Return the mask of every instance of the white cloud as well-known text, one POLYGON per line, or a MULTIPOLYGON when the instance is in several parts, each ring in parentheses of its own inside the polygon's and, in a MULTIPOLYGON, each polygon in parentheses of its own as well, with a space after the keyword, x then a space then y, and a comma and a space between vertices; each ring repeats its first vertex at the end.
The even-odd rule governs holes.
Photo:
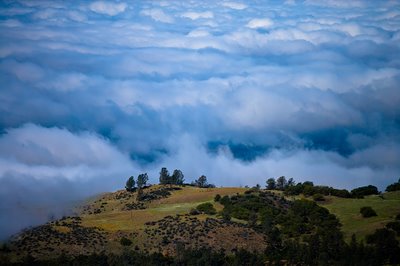
POLYGON ((173 17, 165 13, 164 12, 162 9, 144 9, 146 10, 142 10, 141 13, 142 15, 149 16, 156 21, 159 21, 165 23, 173 23, 174 21, 173 17))
POLYGON ((274 24, 272 20, 268 18, 256 18, 249 21, 246 26, 249 28, 255 29, 260 28, 269 28, 274 24))
POLYGON ((223 2, 222 5, 223 6, 236 10, 242 10, 247 8, 248 6, 246 4, 235 2, 223 2))
POLYGON ((206 19, 213 18, 214 16, 212 12, 208 11, 204 12, 186 12, 181 15, 183 17, 188 18, 193 20, 202 19, 200 18, 206 19))
POLYGON ((124 12, 127 8, 127 4, 123 3, 118 3, 107 1, 98 1, 91 3, 89 6, 90 10, 94 12, 111 16, 114 16, 124 12))

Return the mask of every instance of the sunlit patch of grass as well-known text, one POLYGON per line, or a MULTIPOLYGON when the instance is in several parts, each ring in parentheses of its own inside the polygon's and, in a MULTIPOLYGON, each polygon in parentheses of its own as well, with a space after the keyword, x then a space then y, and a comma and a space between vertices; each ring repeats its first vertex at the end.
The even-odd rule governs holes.
MULTIPOLYGON (((168 215, 187 214, 191 209, 204 202, 212 202, 216 206, 217 210, 222 210, 223 206, 213 202, 215 195, 220 194, 221 196, 228 195, 232 195, 238 193, 242 193, 247 189, 243 188, 214 188, 210 189, 187 186, 182 188, 181 190, 172 191, 172 195, 170 197, 158 200, 150 203, 147 209, 141 210, 123 211, 114 209, 116 208, 113 207, 119 205, 117 201, 105 194, 102 198, 102 202, 107 202, 107 210, 101 213, 94 215, 82 215, 82 224, 85 226, 93 226, 101 228, 107 231, 125 231, 132 232, 143 229, 146 222, 155 221, 159 220, 168 215)), ((160 186, 155 186, 150 189, 156 189, 160 186)))
POLYGON ((373 233, 376 229, 385 227, 384 226, 389 222, 395 219, 396 214, 400 213, 400 191, 383 194, 383 197, 375 195, 366 197, 363 199, 349 199, 333 197, 327 197, 327 203, 321 203, 321 205, 328 209, 331 213, 335 214, 343 225, 342 229, 346 240, 350 239, 352 234, 354 233, 358 239, 364 239, 366 235, 373 233), (360 213, 360 207, 369 206, 375 210, 378 216, 367 218, 363 218, 360 213))

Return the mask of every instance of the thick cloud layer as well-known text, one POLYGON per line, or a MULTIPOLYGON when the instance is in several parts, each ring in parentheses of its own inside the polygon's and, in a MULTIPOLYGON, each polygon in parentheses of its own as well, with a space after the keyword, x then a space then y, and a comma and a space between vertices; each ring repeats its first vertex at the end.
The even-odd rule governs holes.
POLYGON ((123 188, 125 177, 147 171, 152 182, 156 181, 160 166, 182 169, 188 182, 204 173, 216 185, 245 185, 264 184, 266 178, 287 175, 299 181, 312 180, 317 183, 349 188, 372 183, 382 188, 400 176, 400 4, 396 1, 324 1, 298 0, 276 1, 92 1, 21 1, 2 1, 0 15, 0 238, 7 236, 24 226, 42 222, 50 215, 62 215, 74 201, 95 193, 123 188))

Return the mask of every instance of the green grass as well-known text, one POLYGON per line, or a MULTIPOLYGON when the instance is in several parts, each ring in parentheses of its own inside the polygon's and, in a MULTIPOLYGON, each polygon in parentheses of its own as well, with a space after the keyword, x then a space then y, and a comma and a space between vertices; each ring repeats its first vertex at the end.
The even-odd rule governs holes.
POLYGON ((333 197, 327 197, 327 202, 319 204, 328 209, 331 213, 335 214, 343 225, 342 229, 346 240, 350 239, 352 234, 354 233, 358 239, 365 239, 365 236, 372 233, 378 228, 382 228, 389 222, 394 220, 396 215, 400 212, 400 191, 384 193, 382 198, 376 195, 366 197, 363 199, 349 199, 333 197), (369 206, 375 210, 378 216, 367 218, 363 218, 360 213, 360 207, 369 206))

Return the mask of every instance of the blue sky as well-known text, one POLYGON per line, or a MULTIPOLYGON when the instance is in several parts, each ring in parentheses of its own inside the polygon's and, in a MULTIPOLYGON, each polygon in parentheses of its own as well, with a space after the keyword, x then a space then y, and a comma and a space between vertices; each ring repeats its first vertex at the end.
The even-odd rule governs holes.
POLYGON ((369 184, 377 185, 381 189, 399 178, 400 171, 400 3, 396 1, 287 0, 280 1, 1 1, 0 8, 0 210, 1 237, 23 226, 41 222, 44 217, 31 214, 39 207, 61 216, 64 204, 92 194, 122 188, 127 176, 148 172, 151 182, 157 182, 159 168, 182 169, 188 182, 203 174, 216 185, 264 185, 267 178, 285 175, 298 181, 311 180, 317 183, 349 188, 369 184), (9 221, 24 220, 21 224, 9 221))

